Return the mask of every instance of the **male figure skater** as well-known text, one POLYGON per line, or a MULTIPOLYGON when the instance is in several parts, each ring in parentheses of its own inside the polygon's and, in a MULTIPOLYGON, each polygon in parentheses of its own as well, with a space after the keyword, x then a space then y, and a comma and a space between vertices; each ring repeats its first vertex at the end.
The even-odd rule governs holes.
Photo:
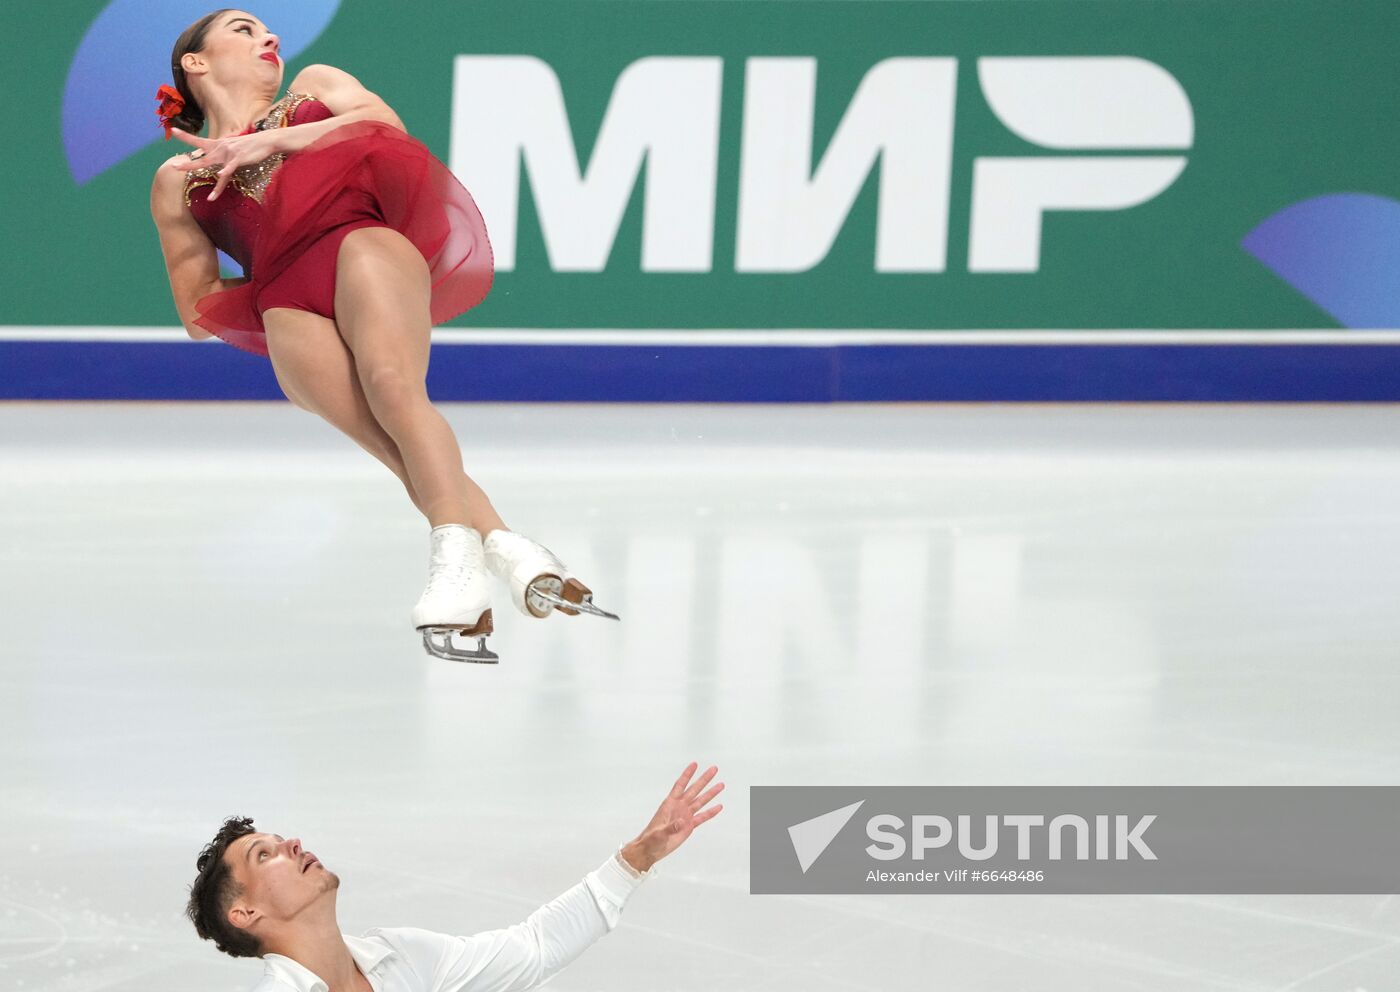
POLYGON ((705 789, 718 770, 713 765, 692 783, 697 764, 689 764, 643 831, 577 884, 515 926, 467 936, 454 936, 413 928, 375 928, 358 938, 340 933, 334 904, 340 880, 297 840, 254 831, 250 818, 229 818, 196 860, 199 873, 192 887, 187 911, 201 938, 213 940, 219 949, 235 957, 263 957, 266 971, 253 992, 522 992, 542 984, 616 926, 628 896, 652 873, 652 866, 680 846, 696 827, 721 812, 722 805, 705 808, 723 788, 723 782, 705 789))

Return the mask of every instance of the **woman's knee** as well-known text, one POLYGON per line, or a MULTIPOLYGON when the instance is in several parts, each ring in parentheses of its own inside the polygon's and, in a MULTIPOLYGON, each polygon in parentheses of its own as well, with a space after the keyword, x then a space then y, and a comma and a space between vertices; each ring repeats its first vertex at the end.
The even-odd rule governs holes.
POLYGON ((374 363, 359 368, 359 378, 369 404, 379 419, 397 420, 410 414, 429 403, 424 381, 405 372, 402 367, 394 363, 374 363))

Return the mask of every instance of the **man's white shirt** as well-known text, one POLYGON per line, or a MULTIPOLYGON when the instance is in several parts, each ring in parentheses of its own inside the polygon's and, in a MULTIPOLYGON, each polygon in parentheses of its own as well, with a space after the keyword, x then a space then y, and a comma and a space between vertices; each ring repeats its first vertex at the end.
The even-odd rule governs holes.
MULTIPOLYGON (((542 984, 617 925, 628 897, 655 869, 639 874, 616 853, 565 893, 535 911, 521 924, 468 936, 456 936, 415 928, 373 928, 360 937, 343 935, 350 953, 376 992, 520 992, 542 984)), ((264 955, 264 976, 252 992, 327 992, 326 982, 292 959, 278 954, 264 955)))

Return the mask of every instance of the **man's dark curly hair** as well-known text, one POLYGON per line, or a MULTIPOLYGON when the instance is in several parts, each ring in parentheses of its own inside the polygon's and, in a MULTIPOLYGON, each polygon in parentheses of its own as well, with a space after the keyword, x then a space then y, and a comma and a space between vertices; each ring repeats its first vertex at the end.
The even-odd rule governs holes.
POLYGON ((227 918, 228 909, 240 890, 224 857, 228 847, 238 838, 254 832, 252 818, 232 816, 226 819, 213 839, 203 848, 196 861, 198 875, 191 887, 186 912, 201 939, 212 940, 220 951, 235 957, 261 957, 261 943, 250 934, 232 925, 227 918))

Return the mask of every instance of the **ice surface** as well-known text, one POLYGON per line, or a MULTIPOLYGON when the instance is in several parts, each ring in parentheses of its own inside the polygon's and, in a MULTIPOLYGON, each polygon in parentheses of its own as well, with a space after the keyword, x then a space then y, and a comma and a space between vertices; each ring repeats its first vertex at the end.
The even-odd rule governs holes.
POLYGON ((180 917, 197 849, 231 812, 303 842, 339 874, 342 926, 413 925, 465 933, 511 924, 576 881, 642 826, 687 760, 721 765, 725 806, 633 898, 618 929, 552 982, 556 990, 794 990, 1372 989, 1391 987, 1400 964, 1400 904, 1387 897, 749 896, 747 787, 807 784, 1392 784, 1400 780, 1400 571, 1400 407, 446 407, 469 465, 510 524, 557 551, 624 622, 581 617, 528 621, 497 596, 496 667, 455 665, 426 657, 408 620, 426 573, 427 530, 387 471, 315 417, 282 404, 12 404, 0 406, 0 545, 5 619, 0 660, 0 988, 73 992, 247 989, 261 965, 222 957, 180 917))

